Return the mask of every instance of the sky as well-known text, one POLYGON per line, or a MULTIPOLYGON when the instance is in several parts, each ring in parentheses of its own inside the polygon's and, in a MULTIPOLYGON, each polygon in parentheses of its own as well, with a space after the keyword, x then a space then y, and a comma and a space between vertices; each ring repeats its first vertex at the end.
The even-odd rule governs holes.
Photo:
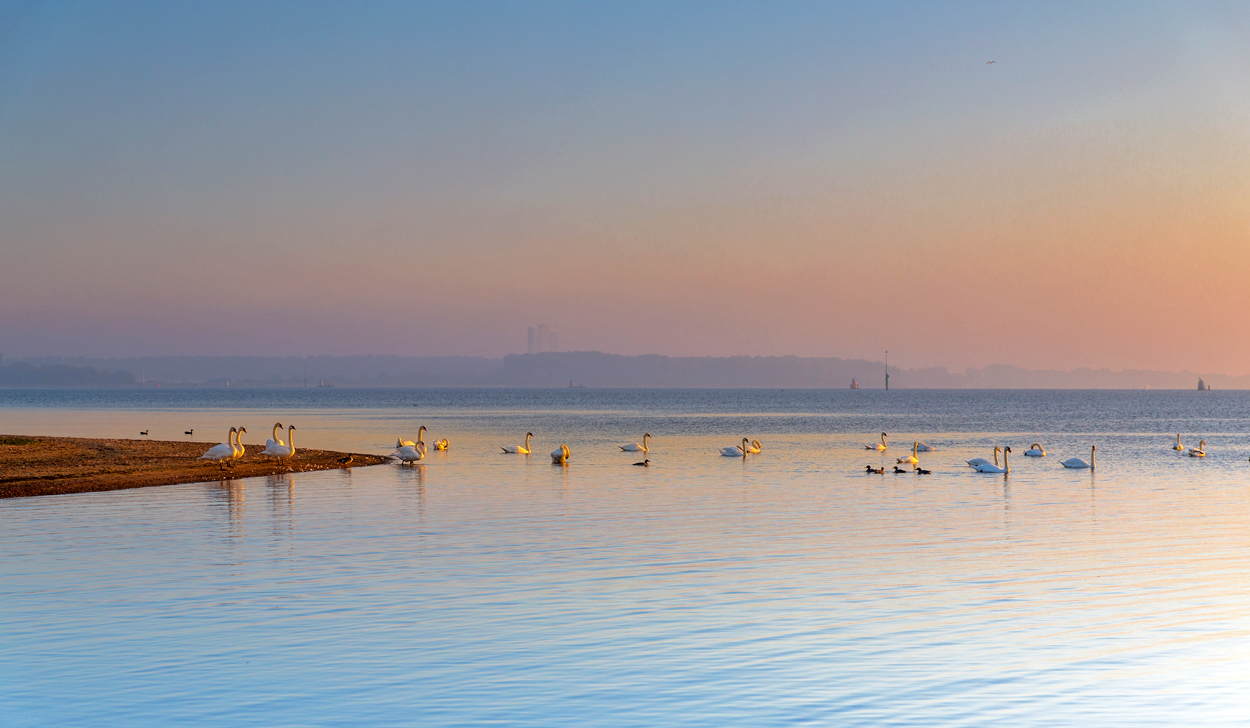
POLYGON ((0 354, 78 356, 395 354, 500 356, 525 351, 527 327, 545 323, 560 332, 561 348, 626 354, 823 356, 881 359, 902 367, 1148 368, 1246 375, 1250 370, 1250 8, 1245 3, 607 3, 0 3, 0 354))

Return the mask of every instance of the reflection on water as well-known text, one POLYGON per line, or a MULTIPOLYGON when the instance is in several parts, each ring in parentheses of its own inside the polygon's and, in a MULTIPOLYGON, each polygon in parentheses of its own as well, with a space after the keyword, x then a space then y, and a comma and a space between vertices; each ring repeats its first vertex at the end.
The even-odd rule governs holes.
MULTIPOLYGON (((808 424, 750 428, 769 448, 744 460, 718 456, 726 432, 653 434, 650 469, 631 466, 639 457, 613 449, 637 423, 614 414, 577 421, 543 437, 574 448, 568 467, 551 467, 548 456, 504 456, 492 448, 517 424, 510 414, 456 437, 456 448, 411 467, 391 465, 94 494, 0 501, 0 701, 7 725, 551 724, 742 725, 1119 725, 1244 724, 1250 705, 1250 468, 1231 437, 1203 463, 1174 454, 1164 433, 1124 432, 1102 423, 1098 473, 1061 469, 1056 456, 1014 462, 1009 476, 974 473, 962 463, 997 443, 1042 440, 1055 455, 1079 454, 1090 435, 1015 436, 1001 432, 939 432, 939 450, 921 457, 932 475, 866 475, 864 465, 893 467, 895 452, 864 453, 860 433, 807 432, 808 424)), ((722 421, 704 414, 705 427, 729 431, 740 423, 738 411, 722 421)))
POLYGON ((209 485, 207 492, 210 502, 216 509, 225 513, 227 517, 228 528, 227 532, 230 537, 240 537, 245 535, 246 519, 246 480, 221 480, 209 485))

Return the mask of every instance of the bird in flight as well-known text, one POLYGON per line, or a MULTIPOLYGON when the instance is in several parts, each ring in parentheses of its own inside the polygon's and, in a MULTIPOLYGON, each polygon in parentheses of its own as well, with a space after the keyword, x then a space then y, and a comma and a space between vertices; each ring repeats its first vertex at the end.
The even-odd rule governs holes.
POLYGON ((988 60, 987 64, 993 64, 996 62, 993 60, 989 61, 988 60))

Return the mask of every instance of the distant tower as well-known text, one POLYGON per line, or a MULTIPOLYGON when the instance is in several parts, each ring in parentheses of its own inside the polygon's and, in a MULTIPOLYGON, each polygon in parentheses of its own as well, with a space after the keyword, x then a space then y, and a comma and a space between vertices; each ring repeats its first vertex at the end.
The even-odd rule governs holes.
POLYGON ((529 327, 528 334, 528 352, 532 354, 559 351, 559 333, 553 330, 546 324, 541 324, 536 327, 529 327))

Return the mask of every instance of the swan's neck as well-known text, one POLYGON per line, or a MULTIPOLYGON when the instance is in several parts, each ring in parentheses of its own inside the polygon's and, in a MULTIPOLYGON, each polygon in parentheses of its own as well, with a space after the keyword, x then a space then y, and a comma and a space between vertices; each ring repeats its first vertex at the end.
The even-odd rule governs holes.
POLYGON ((527 433, 525 444, 526 449, 528 450, 530 446, 530 441, 531 435, 527 433))
POLYGON ((293 432, 295 428, 293 426, 288 429, 287 434, 287 444, 290 448, 292 455, 295 451, 293 440, 293 432))
POLYGON ((1009 451, 1004 451, 1003 455, 1004 457, 1004 464, 1003 466, 1004 472, 1009 472, 1009 451))
POLYGON ((275 442, 280 439, 278 434, 279 430, 279 424, 275 424, 274 428, 273 426, 272 438, 275 442))
POLYGON ((645 433, 644 436, 643 445, 645 450, 648 446, 649 442, 649 433, 645 433))

